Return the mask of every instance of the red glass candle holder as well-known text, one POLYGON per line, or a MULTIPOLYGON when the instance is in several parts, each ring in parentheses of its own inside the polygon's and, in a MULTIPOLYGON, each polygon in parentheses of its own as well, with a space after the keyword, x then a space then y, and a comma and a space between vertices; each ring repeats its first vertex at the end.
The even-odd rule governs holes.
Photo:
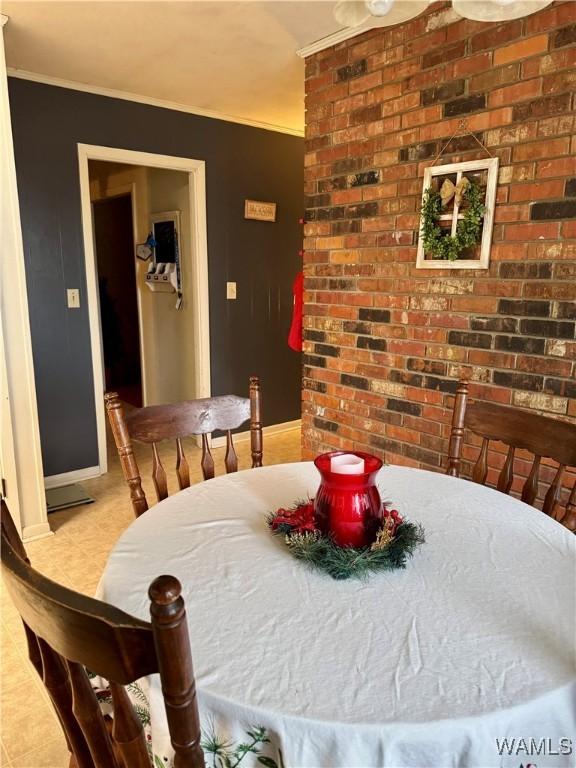
POLYGON ((323 533, 331 535, 337 545, 343 547, 363 547, 373 542, 382 521, 382 505, 379 493, 375 483, 376 476, 383 463, 378 457, 362 452, 345 452, 340 451, 326 453, 317 457, 314 462, 321 476, 321 483, 314 500, 315 524, 323 533), (331 470, 331 459, 346 453, 364 459, 364 472, 359 474, 341 474, 331 470))

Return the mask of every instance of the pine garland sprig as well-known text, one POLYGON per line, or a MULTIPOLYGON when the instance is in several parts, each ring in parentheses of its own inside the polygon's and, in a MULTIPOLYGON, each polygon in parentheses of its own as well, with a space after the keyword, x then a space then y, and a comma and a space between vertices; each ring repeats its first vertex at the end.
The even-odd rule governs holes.
POLYGON ((430 187, 425 190, 421 213, 421 235, 423 242, 424 253, 434 259, 455 261, 459 259, 464 251, 479 244, 482 227, 482 223, 486 208, 483 202, 484 197, 482 189, 476 182, 470 180, 463 194, 463 200, 466 204, 464 211, 464 218, 458 221, 455 236, 446 234, 439 224, 439 219, 442 209, 442 200, 439 192, 430 187))
POLYGON ((314 505, 312 500, 297 503, 289 508, 282 508, 267 516, 267 523, 272 533, 282 538, 290 553, 296 558, 311 566, 327 573, 336 580, 352 578, 365 578, 371 573, 382 570, 390 570, 405 567, 407 558, 412 556, 416 548, 424 542, 424 532, 421 526, 403 520, 395 509, 390 511, 383 504, 383 520, 372 544, 359 548, 341 547, 329 536, 317 529, 314 520, 314 505))
POLYGON ((406 521, 399 525, 393 538, 387 546, 381 549, 342 547, 337 546, 331 538, 318 532, 294 533, 285 535, 284 540, 291 554, 311 566, 325 572, 337 581, 352 578, 366 579, 373 572, 405 568, 407 559, 413 555, 415 550, 425 540, 423 527, 406 521))
POLYGON ((261 726, 254 726, 244 732, 252 741, 237 743, 217 733, 214 723, 212 721, 208 730, 203 731, 201 745, 205 755, 212 755, 212 768, 237 768, 243 762, 245 757, 250 754, 257 755, 257 762, 267 768, 282 768, 281 754, 279 754, 280 763, 268 756, 260 754, 262 746, 271 744, 267 734, 267 729, 261 726))

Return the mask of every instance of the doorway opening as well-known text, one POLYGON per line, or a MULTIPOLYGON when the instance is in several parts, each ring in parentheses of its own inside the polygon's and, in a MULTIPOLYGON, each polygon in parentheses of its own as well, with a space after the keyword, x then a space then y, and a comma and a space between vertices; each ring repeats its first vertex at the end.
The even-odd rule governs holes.
POLYGON ((127 408, 166 403, 210 396, 207 250, 206 235, 204 162, 87 145, 79 145, 80 180, 86 267, 88 307, 90 322, 99 461, 98 474, 107 472, 107 442, 104 391, 117 391, 127 408), (171 229, 172 256, 166 255, 170 249, 162 239, 163 231, 171 229), (150 234, 157 244, 155 249, 141 247, 150 242, 150 234))
POLYGON ((121 400, 135 407, 141 407, 143 403, 136 274, 134 258, 132 198, 130 194, 96 200, 93 204, 94 241, 95 246, 98 276, 98 287, 103 350, 105 390, 118 392, 121 400))

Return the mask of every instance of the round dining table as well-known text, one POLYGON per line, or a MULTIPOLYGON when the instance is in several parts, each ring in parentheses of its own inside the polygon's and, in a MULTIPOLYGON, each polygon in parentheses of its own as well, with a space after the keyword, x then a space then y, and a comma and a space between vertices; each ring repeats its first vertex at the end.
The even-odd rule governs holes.
MULTIPOLYGON (((423 525, 426 540, 402 569, 374 573, 364 580, 337 581, 293 558, 280 537, 271 535, 266 520, 268 513, 314 497, 320 479, 313 463, 292 463, 243 471, 202 482, 165 499, 133 522, 120 538, 110 556, 99 587, 99 597, 140 618, 149 619, 148 586, 159 574, 171 574, 182 582, 193 655, 207 766, 290 768, 448 767, 567 768, 576 760, 576 536, 538 510, 504 494, 468 481, 413 468, 385 466, 378 475, 379 494, 408 520, 423 525)), ((159 681, 153 676, 134 687, 136 702, 150 714, 150 736, 156 766, 171 764, 172 756, 159 681)))

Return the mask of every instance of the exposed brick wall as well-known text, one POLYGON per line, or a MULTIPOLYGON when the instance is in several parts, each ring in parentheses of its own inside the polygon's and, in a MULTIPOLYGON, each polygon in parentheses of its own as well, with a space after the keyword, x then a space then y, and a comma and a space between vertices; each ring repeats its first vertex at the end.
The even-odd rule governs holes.
MULTIPOLYGON (((309 57, 306 63, 306 111, 305 344, 303 396, 303 450, 307 458, 323 450, 353 447, 384 455, 389 462, 442 470, 445 465, 453 392, 459 376, 471 376, 473 396, 568 418, 576 418, 576 344, 574 337, 576 314, 576 145, 574 108, 576 3, 558 2, 535 15, 498 25, 458 19, 445 3, 436 3, 429 12, 406 24, 367 33, 309 57), (471 132, 501 159, 490 270, 415 270, 423 169, 431 163, 464 116, 471 132)), ((450 145, 447 163, 484 157, 472 136, 461 136, 450 145)), ((491 480, 504 455, 491 453, 491 480)))

